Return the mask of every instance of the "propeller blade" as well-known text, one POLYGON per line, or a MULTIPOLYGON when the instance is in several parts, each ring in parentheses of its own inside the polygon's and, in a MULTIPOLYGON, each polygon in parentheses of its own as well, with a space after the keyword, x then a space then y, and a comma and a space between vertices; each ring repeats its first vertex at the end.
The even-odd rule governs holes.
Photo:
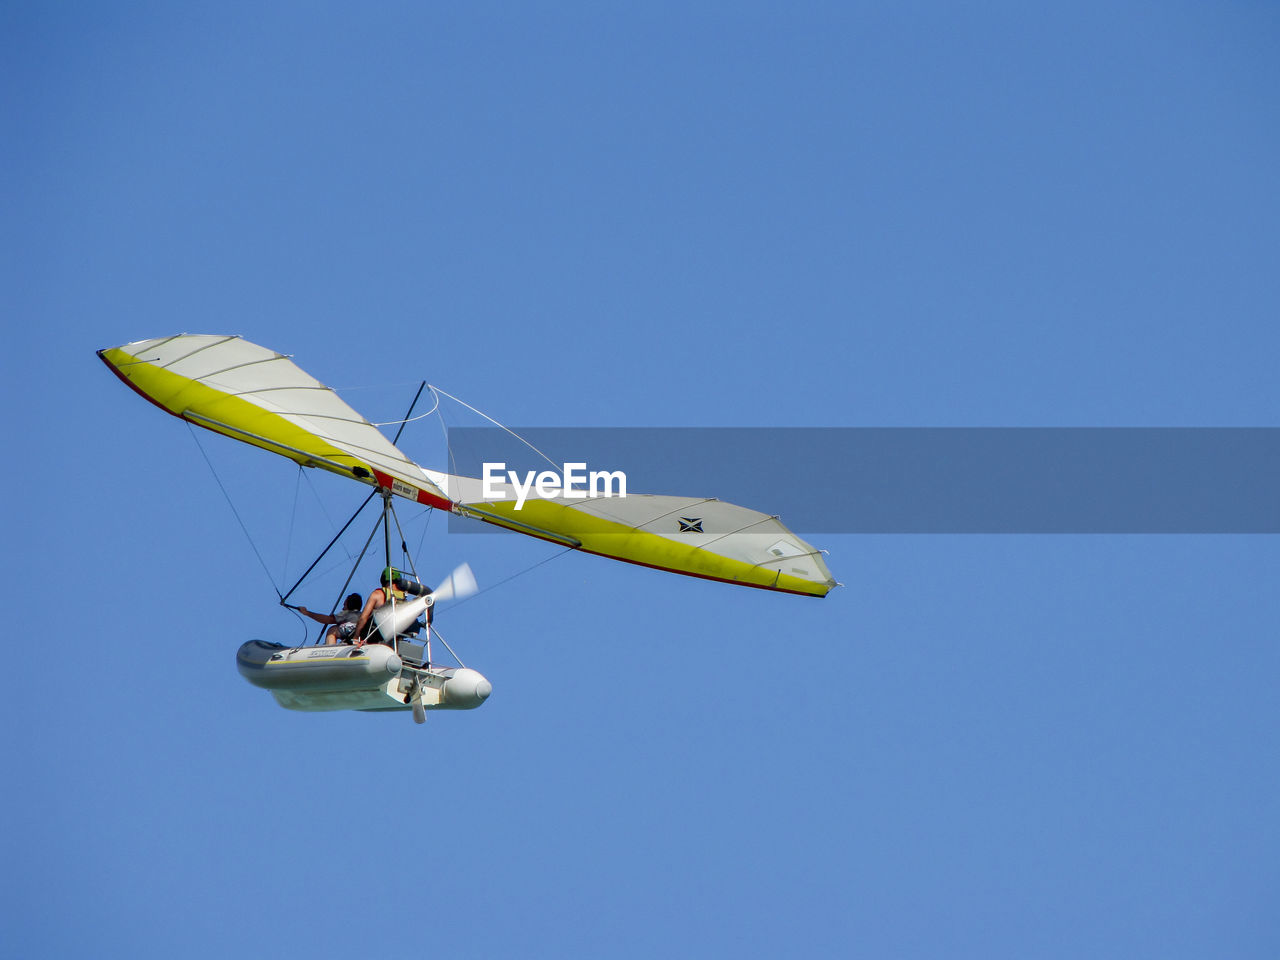
POLYGON ((468 563, 463 563, 454 570, 430 595, 433 603, 466 598, 478 592, 478 585, 472 570, 468 563))

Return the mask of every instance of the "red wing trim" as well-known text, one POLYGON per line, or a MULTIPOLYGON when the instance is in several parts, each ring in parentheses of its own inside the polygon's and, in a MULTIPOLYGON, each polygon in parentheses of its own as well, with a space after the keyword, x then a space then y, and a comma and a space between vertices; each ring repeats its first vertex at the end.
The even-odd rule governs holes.
POLYGON ((451 512, 454 506, 452 502, 416 485, 397 480, 389 475, 380 471, 374 470, 373 475, 379 487, 390 490, 394 494, 398 495, 433 508, 440 509, 451 512), (412 488, 417 494, 411 498, 402 488, 412 488))

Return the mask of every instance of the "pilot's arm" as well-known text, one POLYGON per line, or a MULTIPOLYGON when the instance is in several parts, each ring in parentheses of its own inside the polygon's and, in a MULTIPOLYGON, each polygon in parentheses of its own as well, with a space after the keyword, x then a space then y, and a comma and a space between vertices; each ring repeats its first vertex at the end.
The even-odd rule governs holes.
POLYGON ((298 611, 308 617, 321 624, 333 624, 337 622, 336 616, 325 614, 319 614, 311 611, 304 606, 298 606, 298 611))

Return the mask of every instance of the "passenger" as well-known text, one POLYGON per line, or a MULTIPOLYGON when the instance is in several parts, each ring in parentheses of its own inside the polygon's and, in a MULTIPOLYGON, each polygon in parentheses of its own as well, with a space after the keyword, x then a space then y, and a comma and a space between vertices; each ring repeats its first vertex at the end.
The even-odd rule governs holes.
POLYGON ((346 599, 342 610, 336 615, 314 613, 304 606, 297 607, 298 611, 319 623, 332 625, 326 636, 326 643, 332 645, 340 642, 349 643, 356 635, 356 629, 360 616, 362 601, 360 594, 352 593, 346 599))
POLYGON ((395 587, 395 582, 401 575, 399 571, 391 567, 385 567, 380 576, 380 586, 371 592, 359 616, 355 632, 355 646, 361 646, 368 642, 379 643, 384 641, 373 619, 373 612, 390 601, 393 595, 397 601, 405 598, 404 593, 395 587))

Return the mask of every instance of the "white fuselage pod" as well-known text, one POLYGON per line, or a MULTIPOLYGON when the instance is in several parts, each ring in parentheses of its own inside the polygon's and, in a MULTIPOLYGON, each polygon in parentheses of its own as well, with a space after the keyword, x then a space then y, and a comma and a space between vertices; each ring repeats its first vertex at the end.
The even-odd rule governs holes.
POLYGON ((361 710, 370 711, 409 711, 416 698, 424 709, 473 709, 482 704, 491 692, 491 683, 478 672, 469 668, 414 667, 405 664, 390 646, 370 643, 360 647, 343 644, 290 648, 255 640, 243 644, 237 654, 238 671, 252 684, 270 690, 282 707, 303 711, 361 710))

